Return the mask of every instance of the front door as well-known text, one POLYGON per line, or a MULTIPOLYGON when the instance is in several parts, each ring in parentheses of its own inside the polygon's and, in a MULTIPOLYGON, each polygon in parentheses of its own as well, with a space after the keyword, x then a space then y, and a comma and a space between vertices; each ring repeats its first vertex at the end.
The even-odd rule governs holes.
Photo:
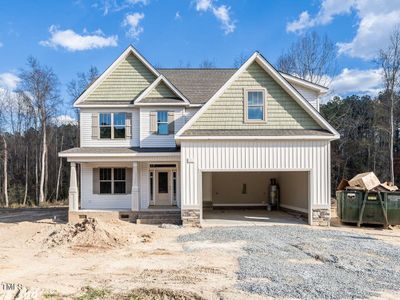
POLYGON ((156 195, 155 204, 158 205, 172 205, 171 201, 171 197, 170 182, 170 172, 162 170, 163 171, 156 171, 156 186, 155 197, 156 195))

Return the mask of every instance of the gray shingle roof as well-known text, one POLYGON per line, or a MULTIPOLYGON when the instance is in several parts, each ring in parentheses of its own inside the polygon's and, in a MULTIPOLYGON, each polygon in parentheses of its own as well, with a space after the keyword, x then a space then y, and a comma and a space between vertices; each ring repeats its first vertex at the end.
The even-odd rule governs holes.
POLYGON ((203 104, 207 102, 228 80, 236 71, 238 69, 175 69, 158 69, 158 71, 168 79, 192 104, 203 104))
POLYGON ((138 103, 136 104, 145 103, 153 103, 170 104, 181 103, 185 103, 182 99, 174 98, 144 98, 138 103))
POLYGON ((181 136, 333 136, 332 133, 325 130, 315 130, 293 129, 255 129, 233 130, 223 130, 225 129, 217 130, 199 130, 187 129, 181 136))

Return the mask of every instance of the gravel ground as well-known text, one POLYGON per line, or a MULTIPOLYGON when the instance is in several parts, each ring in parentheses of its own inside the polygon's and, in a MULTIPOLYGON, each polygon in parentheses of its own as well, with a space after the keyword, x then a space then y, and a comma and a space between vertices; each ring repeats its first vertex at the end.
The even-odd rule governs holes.
POLYGON ((258 227, 221 227, 205 228, 198 233, 186 235, 179 237, 179 242, 202 241, 208 241, 219 243, 238 241, 245 241, 244 255, 239 258, 238 283, 239 288, 245 291, 272 297, 282 297, 308 299, 321 299, 366 298, 379 295, 382 291, 400 291, 400 248, 366 235, 334 230, 313 229, 305 226, 262 226, 258 227))

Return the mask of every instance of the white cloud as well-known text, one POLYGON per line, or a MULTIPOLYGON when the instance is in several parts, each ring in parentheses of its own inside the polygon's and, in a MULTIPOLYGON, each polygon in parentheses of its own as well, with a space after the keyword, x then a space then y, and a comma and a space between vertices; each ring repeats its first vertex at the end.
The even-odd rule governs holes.
POLYGON ((123 26, 128 27, 127 35, 133 38, 138 39, 139 36, 143 31, 144 30, 142 26, 140 26, 140 21, 145 18, 143 13, 135 13, 131 14, 127 14, 123 22, 123 26))
POLYGON ((58 126, 67 125, 76 125, 78 124, 76 119, 75 119, 69 115, 60 115, 58 116, 53 118, 52 122, 58 126))
POLYGON ((89 34, 84 34, 80 35, 70 29, 64 30, 60 30, 54 25, 52 25, 49 30, 51 37, 47 40, 38 42, 40 45, 45 46, 56 48, 61 47, 73 52, 76 51, 90 50, 91 49, 109 47, 113 47, 117 46, 118 38, 116 35, 111 36, 107 37, 98 29, 95 33, 89 34))
POLYGON ((8 72, 4 73, 1 73, 0 76, 0 87, 2 87, 9 90, 15 90, 19 83, 21 79, 19 77, 12 73, 8 72))
POLYGON ((148 5, 150 2, 150 0, 100 0, 96 2, 95 2, 91 5, 92 7, 103 11, 103 15, 108 15, 109 13, 121 11, 132 7, 138 4, 143 5, 148 5))
POLYGON ((395 26, 400 24, 400 1, 386 0, 322 0, 319 12, 313 17, 306 11, 301 13, 298 19, 287 24, 286 30, 289 32, 301 32, 309 28, 331 23, 336 16, 348 14, 354 12, 359 20, 356 25, 357 31, 353 39, 349 42, 344 42, 338 43, 339 53, 354 57, 365 59, 370 59, 376 56, 380 48, 384 47, 388 42, 391 33, 395 26))
POLYGON ((1 41, 0 44, 0 48, 4 46, 4 45, 1 41))
POLYGON ((368 70, 350 69, 344 68, 341 73, 333 78, 330 85, 330 89, 332 93, 336 95, 344 96, 352 94, 367 94, 372 96, 376 96, 382 89, 382 69, 366 69, 368 70))
POLYGON ((221 24, 222 29, 223 29, 225 34, 233 33, 236 27, 235 22, 231 17, 230 12, 231 8, 229 6, 223 5, 218 6, 214 5, 213 0, 196 0, 196 10, 200 12, 204 12, 211 11, 213 14, 221 24))
POLYGON ((179 11, 177 11, 175 15, 175 20, 178 20, 182 18, 179 11))

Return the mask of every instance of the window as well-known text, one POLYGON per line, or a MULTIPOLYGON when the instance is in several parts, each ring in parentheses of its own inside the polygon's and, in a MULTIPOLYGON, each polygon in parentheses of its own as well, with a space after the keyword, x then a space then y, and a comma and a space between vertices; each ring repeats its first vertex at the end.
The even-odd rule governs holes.
POLYGON ((250 122, 253 121, 265 121, 265 102, 264 91, 262 90, 254 90, 252 91, 247 91, 246 98, 247 103, 246 104, 247 109, 246 114, 246 118, 245 120, 250 122))
POLYGON ((158 112, 157 113, 157 134, 162 135, 168 135, 168 112, 164 111, 160 111, 158 112))
POLYGON ((154 172, 150 172, 150 200, 153 201, 154 201, 153 193, 154 181, 154 172))
POLYGON ((126 114, 122 112, 118 113, 99 113, 99 117, 100 139, 110 139, 125 138, 125 124, 126 114))
POLYGON ((125 138, 125 120, 126 114, 124 113, 114 113, 114 138, 125 138))
POLYGON ((158 172, 158 193, 168 193, 168 172, 158 172))
POLYGON ((126 169, 122 168, 115 168, 114 171, 114 194, 122 194, 126 193, 126 169))
POLYGON ((111 194, 112 192, 112 180, 111 169, 109 168, 100 168, 100 194, 111 194))
POLYGON ((100 178, 100 194, 126 194, 126 168, 100 168, 99 172, 100 178))
POLYGON ((175 171, 173 171, 172 175, 173 173, 173 200, 176 201, 177 185, 177 175, 176 177, 177 172, 175 171))
POLYGON ((111 113, 100 113, 99 118, 100 136, 100 138, 111 138, 111 113))

